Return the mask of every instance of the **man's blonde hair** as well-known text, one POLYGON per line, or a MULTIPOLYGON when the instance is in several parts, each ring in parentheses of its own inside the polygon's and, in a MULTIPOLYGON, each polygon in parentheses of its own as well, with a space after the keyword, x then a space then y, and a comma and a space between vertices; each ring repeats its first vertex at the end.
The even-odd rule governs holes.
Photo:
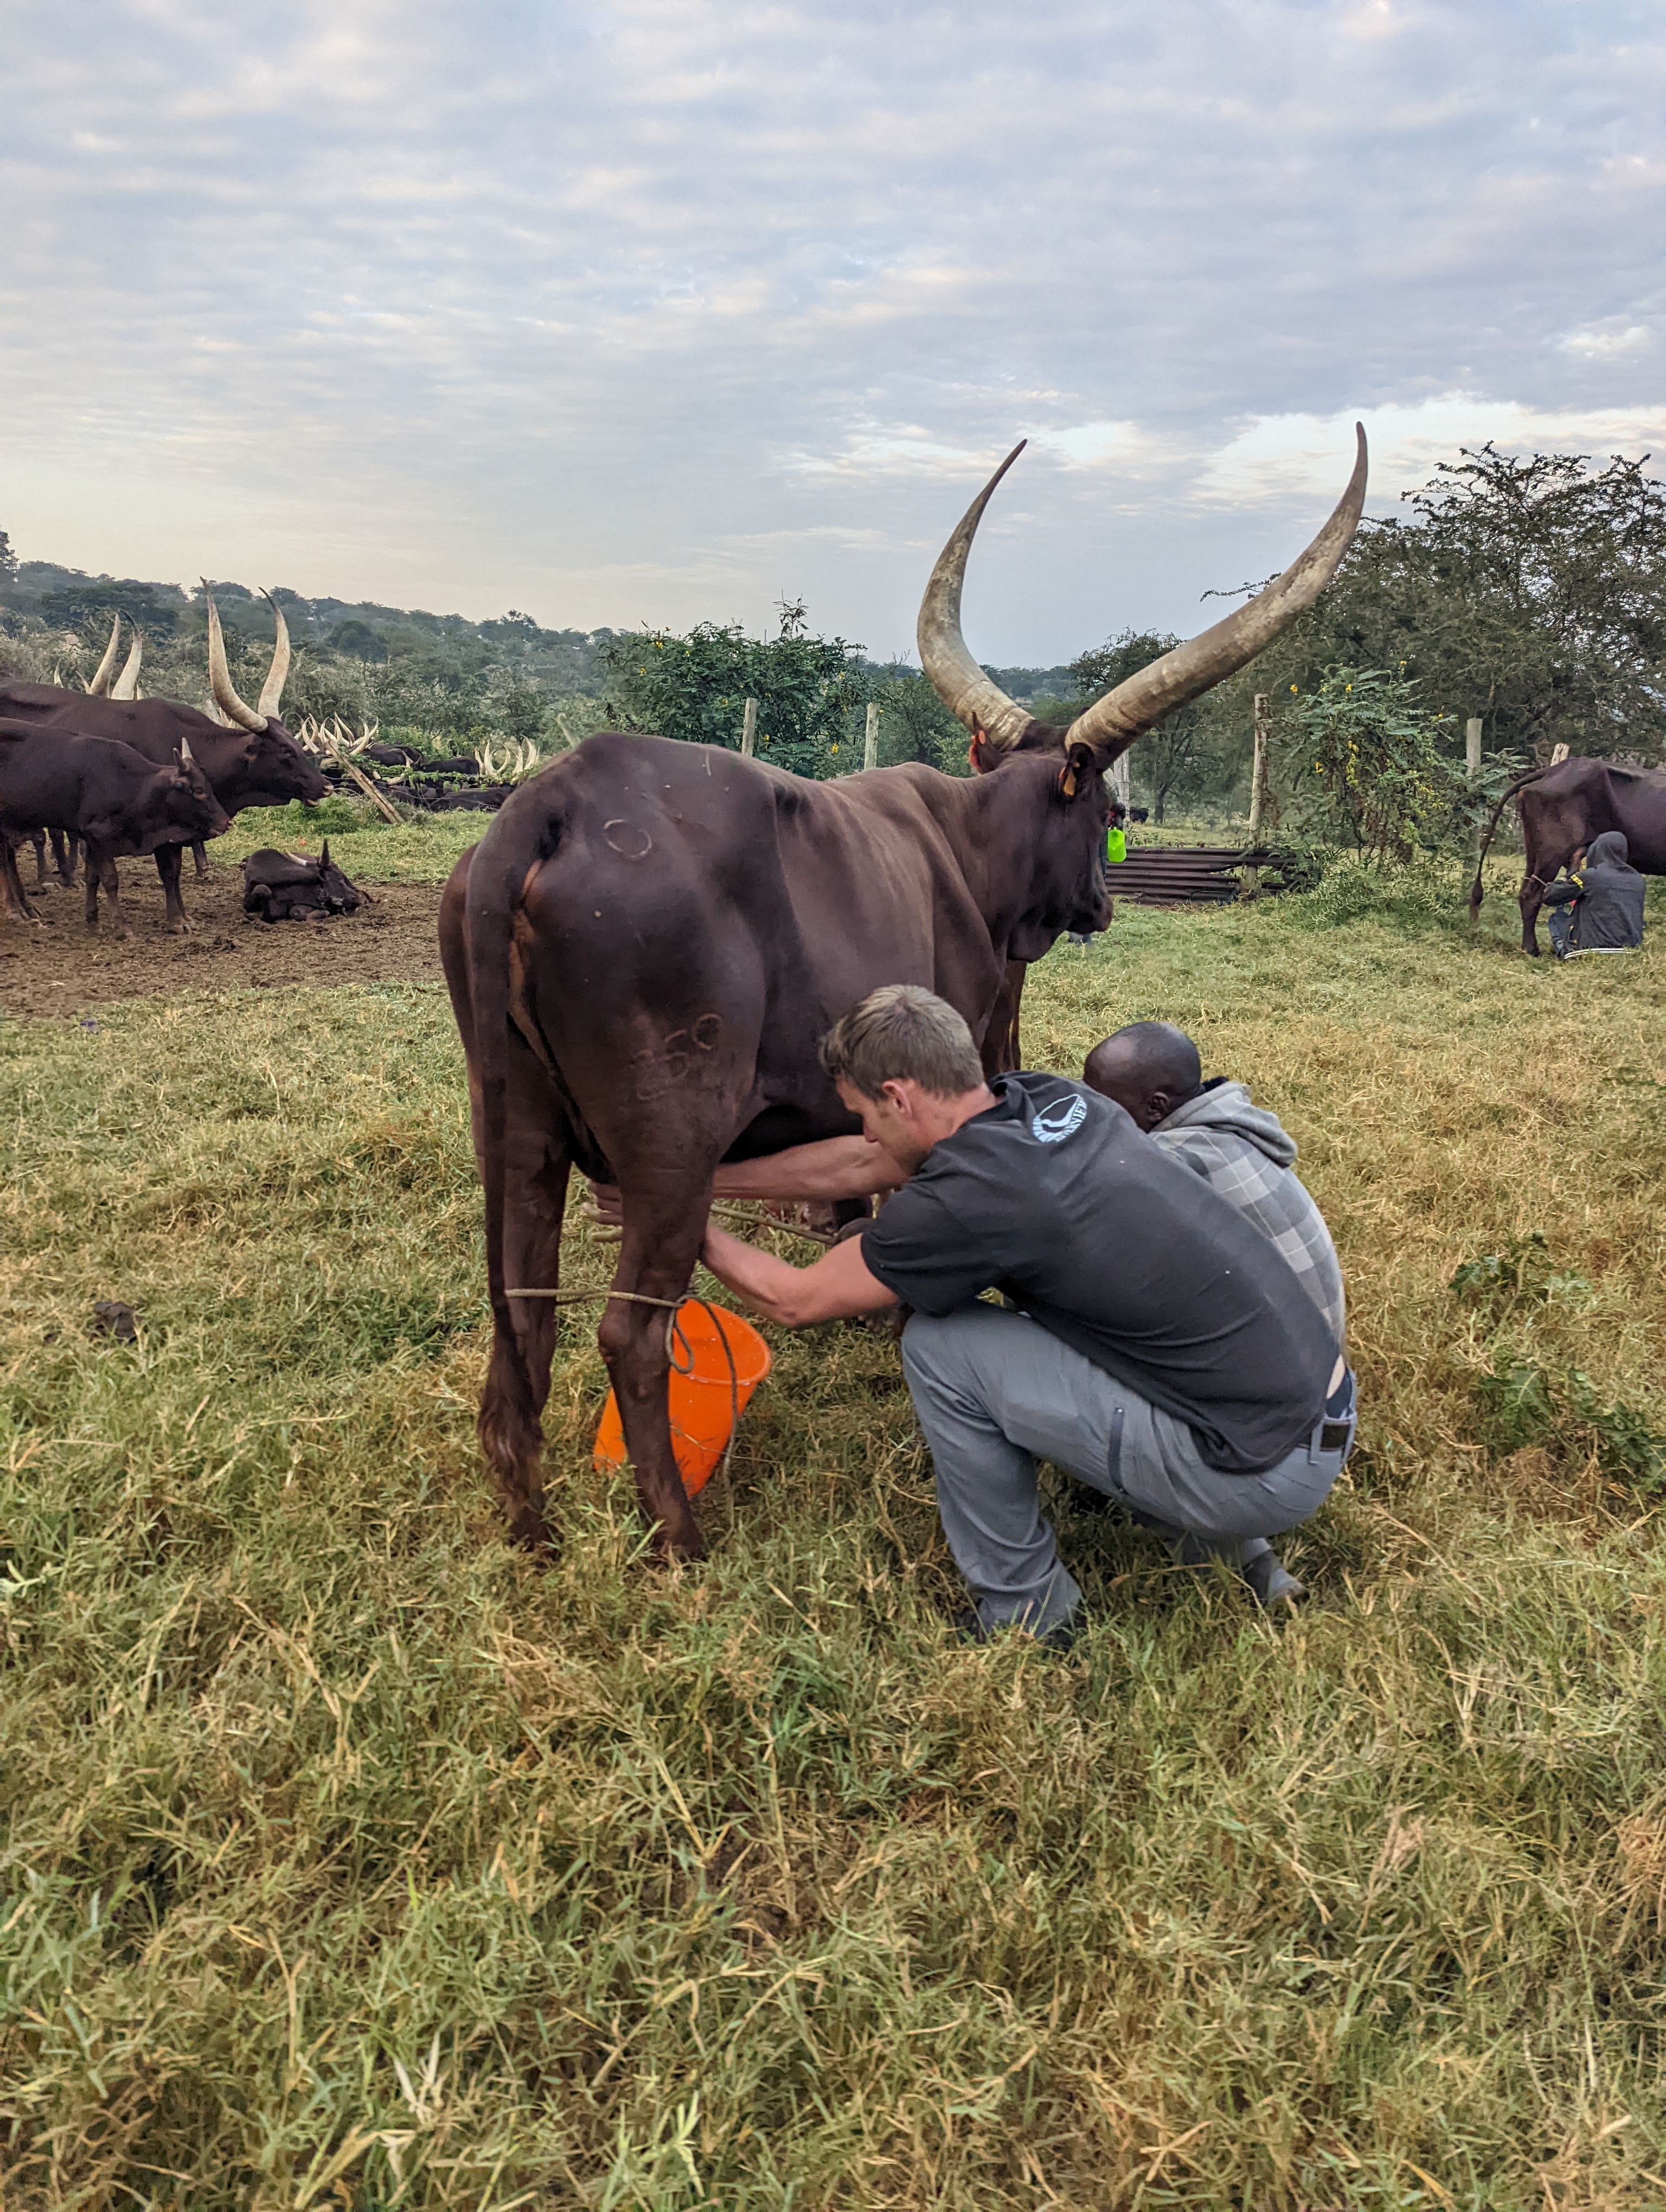
POLYGON ((868 1098, 879 1098, 886 1080, 912 1080, 934 1097, 958 1097, 979 1087, 985 1079, 981 1060, 967 1024, 951 1005, 921 986, 900 984, 881 987, 845 1013, 825 1035, 819 1048, 822 1064, 829 1076, 868 1098))

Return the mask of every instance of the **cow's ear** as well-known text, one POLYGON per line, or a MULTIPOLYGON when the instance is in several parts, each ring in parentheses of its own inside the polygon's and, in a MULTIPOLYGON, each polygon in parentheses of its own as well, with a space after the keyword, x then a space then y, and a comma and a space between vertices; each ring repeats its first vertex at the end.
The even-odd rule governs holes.
POLYGON ((1059 776, 1059 789, 1066 800, 1073 800, 1079 793, 1091 789, 1096 769, 1095 757, 1091 746, 1078 743, 1067 747, 1065 762, 1059 776))
POLYGON ((981 726, 975 726, 968 748, 967 756, 969 766, 975 775, 989 773, 996 764, 999 754, 981 726))

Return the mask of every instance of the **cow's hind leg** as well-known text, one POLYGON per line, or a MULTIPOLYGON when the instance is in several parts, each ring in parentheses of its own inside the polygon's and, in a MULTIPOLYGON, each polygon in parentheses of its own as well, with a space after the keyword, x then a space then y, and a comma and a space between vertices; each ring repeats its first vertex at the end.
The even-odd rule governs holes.
POLYGON ((60 884, 65 890, 73 886, 77 855, 78 842, 75 836, 55 829, 49 832, 56 872, 60 884))
MULTIPOLYGON (((515 1541, 538 1548, 548 1540, 544 1504, 542 1410, 547 1397, 560 1309, 551 1297, 508 1297, 508 1322, 495 1320, 493 1351, 477 1424, 483 1449, 500 1484, 515 1541)), ((510 1098, 505 1133, 501 1235, 505 1290, 555 1290, 559 1287, 559 1256, 569 1169, 563 1126, 547 1079, 518 1037, 510 1043, 510 1098)))
POLYGON ((34 829, 29 835, 33 847, 36 869, 35 887, 39 889, 46 884, 47 880, 46 861, 46 831, 42 829, 34 829))
POLYGON ((471 853, 459 860, 442 896, 440 921, 441 955, 467 1066, 472 1129, 485 1192, 489 1274, 493 1281, 494 1341, 477 1424, 483 1452, 502 1489, 514 1540, 536 1549, 549 1540, 544 1507, 541 1422, 559 1316, 553 1298, 508 1298, 502 1291, 557 1289, 559 1251, 569 1168, 568 1123, 553 1083, 520 1033, 510 1028, 505 1039, 503 1131, 496 1175, 491 1173, 464 908, 471 853))
POLYGON ((165 927, 170 933, 179 934, 191 933, 192 926, 185 915, 180 894, 180 874, 183 848, 178 845, 168 845, 157 848, 155 858, 165 895, 165 927))
POLYGON ((655 1530, 655 1547, 693 1558, 704 1554, 704 1541, 677 1468, 670 1430, 667 1393, 670 1364, 668 1328, 676 1303, 685 1294, 699 1254, 711 1188, 708 1175, 702 1190, 675 1190, 655 1185, 651 1196, 626 1184, 623 1193, 624 1230, 613 1290, 634 1295, 610 1299, 604 1311, 598 1338, 613 1383, 641 1512, 655 1530))

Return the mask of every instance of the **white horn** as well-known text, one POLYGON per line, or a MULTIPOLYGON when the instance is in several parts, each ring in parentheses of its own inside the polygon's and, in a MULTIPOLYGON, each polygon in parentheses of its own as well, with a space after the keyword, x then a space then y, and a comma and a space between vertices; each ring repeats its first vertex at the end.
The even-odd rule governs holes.
POLYGON ((1221 681, 1257 654, 1314 601, 1329 581, 1353 539, 1365 495, 1368 461, 1364 425, 1358 425, 1355 466, 1342 497, 1320 532, 1296 561, 1253 599, 1209 629, 1126 678, 1075 720, 1067 741, 1092 745, 1103 768, 1168 714, 1221 681))
POLYGON ((111 687, 107 696, 114 700, 131 701, 137 699, 137 686, 143 655, 143 634, 136 629, 131 651, 119 677, 111 687))
POLYGON ((251 710, 238 695, 230 679, 217 611, 206 580, 203 580, 208 614, 208 650, 210 678, 214 701, 230 724, 256 734, 267 727, 267 716, 251 710))
POLYGON ((85 687, 88 696, 101 696, 107 695, 112 672, 115 666, 119 648, 120 617, 119 612, 113 617, 110 640, 92 679, 85 687))
POLYGON ((916 635, 921 668, 945 705, 970 730, 982 732, 994 749, 1006 750, 1018 744, 1033 720, 987 675, 968 650, 961 630, 960 605, 968 555, 981 518, 993 492, 1028 441, 1020 441, 988 481, 945 547, 928 580, 918 617, 916 635))
POLYGON ((290 663, 290 643, 284 617, 273 593, 269 590, 264 593, 272 607, 275 618, 275 641, 272 661, 259 696, 258 713, 271 719, 278 719, 282 696, 290 663))

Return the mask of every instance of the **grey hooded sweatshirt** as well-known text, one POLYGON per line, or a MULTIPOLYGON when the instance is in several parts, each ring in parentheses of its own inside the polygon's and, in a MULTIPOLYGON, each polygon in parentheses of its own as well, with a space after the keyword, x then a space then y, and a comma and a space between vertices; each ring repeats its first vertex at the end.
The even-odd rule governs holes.
POLYGON ((1637 949, 1642 943, 1646 885, 1643 875, 1630 866, 1627 839, 1620 832, 1607 832, 1593 840, 1581 869, 1544 887, 1543 903, 1548 907, 1572 904, 1572 920, 1568 942, 1571 953, 1620 951, 1637 949))
POLYGON ((1255 1105, 1244 1084, 1218 1078, 1177 1108, 1150 1132, 1153 1140, 1184 1161, 1271 1240, 1332 1328, 1340 1347, 1346 1330, 1345 1297, 1340 1266, 1332 1239, 1314 1201, 1292 1170, 1298 1146, 1272 1112, 1255 1105))

